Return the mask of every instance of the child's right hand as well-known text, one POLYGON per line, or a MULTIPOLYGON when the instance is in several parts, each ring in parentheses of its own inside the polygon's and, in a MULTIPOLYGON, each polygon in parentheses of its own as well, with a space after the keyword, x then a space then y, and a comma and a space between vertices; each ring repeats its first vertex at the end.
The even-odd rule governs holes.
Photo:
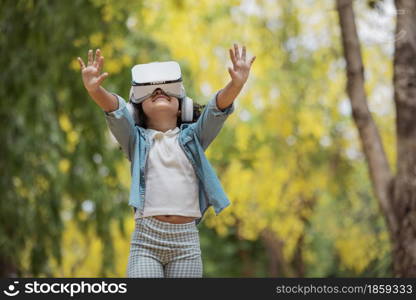
POLYGON ((97 49, 96 52, 95 59, 93 59, 93 51, 90 49, 88 52, 88 64, 86 67, 83 61, 79 56, 77 61, 79 61, 82 73, 82 77, 83 83, 85 87, 89 92, 93 92, 99 89, 102 82, 108 77, 108 73, 106 72, 100 75, 104 62, 104 58, 101 54, 100 49, 97 49))

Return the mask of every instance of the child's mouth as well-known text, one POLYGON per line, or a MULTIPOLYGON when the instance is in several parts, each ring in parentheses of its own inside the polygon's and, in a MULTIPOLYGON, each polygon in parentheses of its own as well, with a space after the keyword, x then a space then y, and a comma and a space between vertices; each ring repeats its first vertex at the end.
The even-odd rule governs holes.
POLYGON ((161 96, 156 98, 152 101, 154 102, 160 100, 164 100, 169 102, 169 99, 163 96, 161 96))

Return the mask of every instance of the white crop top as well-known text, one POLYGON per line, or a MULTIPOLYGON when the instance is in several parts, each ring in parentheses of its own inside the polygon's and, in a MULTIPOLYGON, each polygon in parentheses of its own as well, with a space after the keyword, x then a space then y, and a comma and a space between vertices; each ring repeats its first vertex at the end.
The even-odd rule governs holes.
POLYGON ((143 216, 140 216, 136 209, 135 218, 157 215, 180 215, 200 218, 201 214, 199 204, 199 187, 197 178, 194 169, 179 144, 178 138, 180 129, 177 127, 164 132, 151 129, 146 129, 151 141, 151 145, 145 171, 145 180, 146 184, 143 216))

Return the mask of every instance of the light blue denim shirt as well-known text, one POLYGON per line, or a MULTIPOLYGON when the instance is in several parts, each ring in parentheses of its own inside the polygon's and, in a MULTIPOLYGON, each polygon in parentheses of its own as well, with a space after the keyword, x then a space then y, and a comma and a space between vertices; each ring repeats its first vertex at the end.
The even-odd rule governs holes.
MULTIPOLYGON (((201 217, 195 220, 197 226, 200 223, 207 209, 212 205, 217 216, 230 202, 226 195, 218 177, 215 171, 206 157, 204 152, 221 130, 226 119, 234 110, 234 103, 221 111, 217 106, 216 98, 220 90, 208 102, 197 121, 193 123, 181 123, 178 142, 182 149, 194 168, 199 184, 199 204, 201 213, 201 217)), ((139 210, 139 215, 143 214, 145 195, 145 168, 152 141, 148 133, 148 130, 135 124, 132 116, 128 110, 125 100, 118 95, 114 94, 118 100, 118 107, 115 111, 109 112, 104 112, 107 125, 123 151, 131 163, 130 170, 132 176, 129 199, 129 205, 139 210)))

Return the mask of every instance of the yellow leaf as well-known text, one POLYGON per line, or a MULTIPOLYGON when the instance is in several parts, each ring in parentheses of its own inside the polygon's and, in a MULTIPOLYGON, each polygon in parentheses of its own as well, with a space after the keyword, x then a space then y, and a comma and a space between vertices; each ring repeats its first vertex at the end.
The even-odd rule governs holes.
POLYGON ((67 159, 61 159, 58 166, 59 170, 63 173, 67 173, 70 167, 70 161, 67 159))
POLYGON ((72 128, 71 123, 67 115, 65 114, 61 114, 59 117, 59 123, 62 129, 66 132, 70 131, 72 128))

